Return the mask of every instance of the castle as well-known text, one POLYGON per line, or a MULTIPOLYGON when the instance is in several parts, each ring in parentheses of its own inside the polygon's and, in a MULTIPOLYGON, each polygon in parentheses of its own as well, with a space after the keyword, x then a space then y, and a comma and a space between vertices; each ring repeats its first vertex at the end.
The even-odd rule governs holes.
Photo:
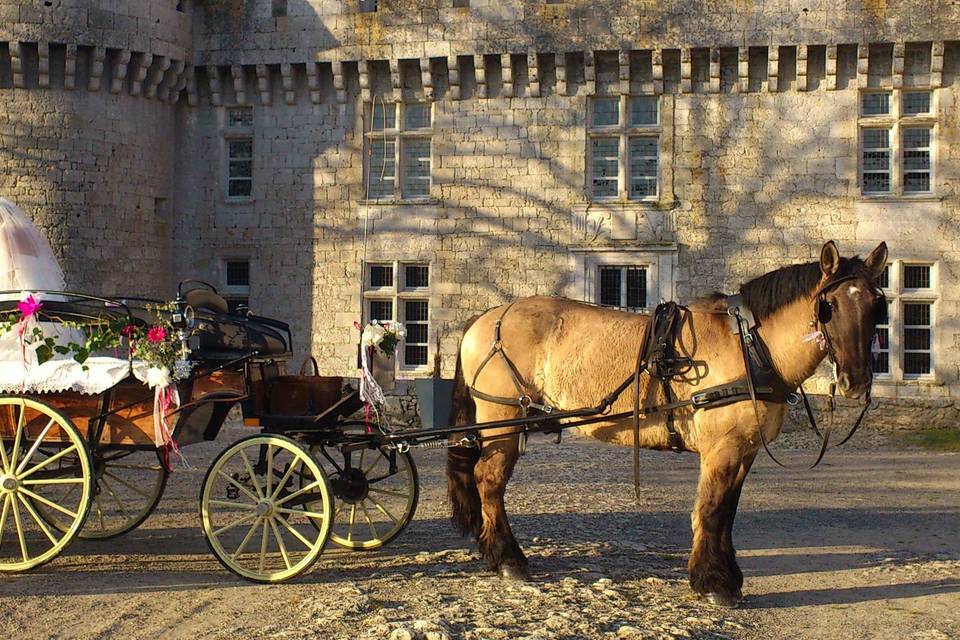
POLYGON ((863 253, 885 239, 892 257, 883 282, 890 304, 881 332, 875 390, 890 424, 956 426, 960 385, 960 197, 955 186, 960 175, 960 5, 934 0, 696 0, 548 0, 0 0, 0 195, 18 203, 47 234, 62 261, 70 288, 105 294, 169 296, 181 277, 208 279, 236 303, 293 324, 298 354, 315 353, 327 374, 354 374, 358 319, 403 320, 409 332, 394 364, 397 383, 431 372, 435 362, 449 375, 464 320, 514 296, 552 293, 631 309, 726 289, 785 263, 814 260, 824 240, 835 239, 844 255, 863 253))

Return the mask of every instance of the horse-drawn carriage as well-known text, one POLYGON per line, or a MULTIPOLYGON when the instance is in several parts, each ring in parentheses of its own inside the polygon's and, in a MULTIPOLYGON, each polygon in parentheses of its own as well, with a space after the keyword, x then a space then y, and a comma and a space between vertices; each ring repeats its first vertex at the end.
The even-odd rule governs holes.
MULTIPOLYGON (((52 358, 27 365, 28 354, 13 354, 0 368, 0 513, 0 572, 29 571, 55 558, 76 538, 104 540, 127 533, 145 521, 161 499, 171 467, 169 447, 158 447, 155 438, 158 419, 170 419, 173 445, 179 448, 216 438, 233 406, 240 406, 245 424, 261 427, 260 434, 237 442, 218 456, 207 473, 201 497, 202 524, 212 551, 225 566, 247 579, 263 581, 285 580, 308 569, 330 539, 346 548, 373 549, 395 537, 412 517, 418 494, 416 468, 409 454, 366 445, 355 451, 349 444, 368 440, 365 423, 347 419, 362 406, 356 391, 342 392, 342 379, 284 375, 292 337, 287 323, 246 313, 232 313, 211 286, 192 282, 172 306, 141 298, 104 298, 64 292, 42 292, 33 320, 62 342, 64 334, 98 326, 142 327, 163 320, 179 329, 180 337, 189 343, 190 373, 174 383, 180 402, 169 407, 157 407, 157 394, 146 385, 146 363, 136 360, 127 340, 109 354, 91 354, 86 359, 52 358)), ((0 303, 0 317, 16 316, 19 292, 9 292, 0 303)))

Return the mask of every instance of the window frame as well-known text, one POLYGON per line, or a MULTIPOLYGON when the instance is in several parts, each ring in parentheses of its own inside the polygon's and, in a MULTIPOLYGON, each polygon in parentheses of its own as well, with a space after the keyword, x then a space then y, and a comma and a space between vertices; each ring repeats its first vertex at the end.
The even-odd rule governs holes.
POLYGON ((641 312, 650 310, 651 268, 650 263, 622 264, 614 264, 597 264, 595 276, 596 281, 594 289, 596 298, 595 303, 606 308, 614 308, 620 310, 634 312, 641 312), (620 271, 620 291, 619 296, 620 304, 616 305, 603 304, 601 300, 602 292, 602 272, 609 269, 616 269, 620 271), (644 305, 635 307, 628 306, 628 280, 627 275, 630 270, 642 270, 644 274, 644 305))
POLYGON ((228 105, 223 108, 223 124, 221 132, 223 167, 222 173, 223 179, 223 198, 225 202, 234 203, 251 202, 254 198, 254 183, 257 170, 255 156, 256 145, 255 136, 255 113, 252 105, 228 105), (250 156, 248 160, 251 166, 250 177, 231 177, 230 172, 232 159, 230 155, 230 142, 248 140, 250 144, 250 156), (244 110, 250 114, 250 125, 231 125, 231 112, 236 110, 244 110), (244 181, 250 183, 250 195, 230 195, 230 183, 244 181))
POLYGON ((658 94, 638 94, 594 95, 588 101, 586 125, 586 159, 585 192, 589 201, 600 203, 658 203, 662 193, 662 148, 663 138, 662 115, 662 96, 658 94), (654 138, 656 142, 656 172, 654 178, 655 194, 641 197, 631 197, 630 192, 632 183, 630 149, 630 141, 635 138, 654 138), (593 141, 601 138, 616 138, 618 142, 616 195, 605 196, 594 194, 594 164, 593 141), (655 98, 656 108, 656 123, 635 125, 631 122, 631 108, 633 99, 648 99, 655 98), (617 111, 618 115, 617 124, 594 125, 594 117, 597 103, 618 100, 617 111))
MULTIPOLYGON (((434 299, 432 293, 434 278, 434 264, 429 261, 405 260, 374 260, 364 264, 362 288, 363 297, 362 314, 362 325, 367 323, 371 320, 370 301, 388 301, 392 303, 390 321, 403 323, 406 327, 405 317, 406 311, 405 303, 409 301, 424 301, 427 305, 427 318, 425 322, 427 326, 427 353, 426 362, 422 364, 407 364, 406 359, 407 338, 401 339, 397 346, 394 357, 398 376, 426 373, 431 370, 431 359, 434 354, 433 344, 434 332, 434 299), (392 285, 383 287, 371 287, 370 282, 371 267, 391 265, 393 272, 392 285), (406 285, 405 266, 422 266, 428 269, 426 286, 410 287, 406 285)), ((420 345, 425 343, 410 343, 420 345)))
POLYGON ((939 290, 939 270, 937 261, 913 259, 896 259, 888 262, 889 276, 888 286, 882 288, 888 304, 888 360, 888 373, 873 373, 878 382, 896 383, 901 382, 936 382, 938 358, 936 341, 938 333, 937 323, 940 297, 939 290), (906 349, 904 335, 906 326, 904 322, 904 305, 910 303, 930 304, 930 343, 929 350, 921 350, 911 349, 910 352, 930 352, 930 368, 928 373, 924 374, 905 373, 904 369, 906 349), (929 266, 930 286, 926 288, 905 288, 904 271, 907 266, 929 266))
POLYGON ((937 115, 939 111, 939 92, 933 87, 911 87, 907 89, 893 89, 888 87, 861 90, 858 95, 857 144, 857 171, 859 196, 864 199, 922 199, 935 197, 937 192, 937 164, 939 127, 937 115), (907 171, 905 165, 904 129, 925 128, 930 129, 929 154, 929 191, 906 191, 905 187, 905 173, 920 173, 924 171, 907 171), (865 173, 881 173, 876 171, 864 172, 864 130, 877 129, 888 129, 889 173, 889 189, 885 191, 866 191, 864 179, 865 173), (865 115, 863 108, 865 95, 887 93, 890 97, 890 110, 888 114, 865 115), (904 94, 928 93, 930 97, 930 109, 928 113, 904 114, 904 94))
POLYGON ((219 291, 220 295, 228 302, 244 302, 249 309, 251 297, 251 285, 253 278, 253 262, 249 256, 235 255, 229 255, 221 257, 222 278, 219 279, 222 285, 219 291), (247 285, 231 285, 228 280, 229 276, 229 264, 232 262, 245 262, 247 265, 247 285))
POLYGON ((435 130, 435 101, 422 101, 412 102, 394 101, 390 102, 375 100, 365 105, 364 116, 363 171, 364 184, 363 189, 364 201, 378 203, 399 201, 406 202, 428 201, 432 199, 433 185, 433 175, 435 164, 433 153, 433 141, 435 130), (394 142, 393 156, 394 160, 393 191, 390 196, 372 196, 371 191, 373 171, 372 162, 372 140, 382 140, 386 143, 394 142), (429 169, 426 177, 427 187, 427 194, 409 195, 405 163, 407 144, 414 140, 427 140, 429 147, 428 157, 429 169), (429 126, 408 129, 406 121, 407 110, 412 106, 427 105, 429 115, 429 126), (394 109, 394 128, 373 129, 373 118, 375 109, 381 105, 385 108, 390 107, 394 109))

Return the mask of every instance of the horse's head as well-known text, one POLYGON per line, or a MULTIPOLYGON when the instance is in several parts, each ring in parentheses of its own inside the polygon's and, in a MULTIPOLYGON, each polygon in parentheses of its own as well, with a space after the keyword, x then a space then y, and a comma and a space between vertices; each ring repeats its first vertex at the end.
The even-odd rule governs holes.
POLYGON ((836 364, 837 386, 844 397, 859 398, 869 390, 872 382, 872 344, 875 334, 877 318, 881 316, 886 301, 876 282, 885 267, 888 253, 885 242, 881 242, 865 260, 841 258, 835 243, 829 240, 822 248, 820 259, 821 279, 814 301, 814 322, 825 337, 828 354, 836 364))

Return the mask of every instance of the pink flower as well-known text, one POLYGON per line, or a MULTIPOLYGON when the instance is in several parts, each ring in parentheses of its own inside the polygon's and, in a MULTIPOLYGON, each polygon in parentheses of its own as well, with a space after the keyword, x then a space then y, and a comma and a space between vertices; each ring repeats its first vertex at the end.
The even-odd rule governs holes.
POLYGON ((36 300, 32 293, 18 303, 19 310, 20 310, 24 319, 31 317, 42 307, 42 302, 36 300))
POLYGON ((155 344, 160 343, 166 338, 166 332, 164 328, 160 326, 156 326, 151 328, 150 328, 147 334, 147 337, 150 342, 155 344))
POLYGON ((131 324, 127 324, 129 325, 124 326, 120 333, 127 338, 131 338, 134 336, 136 329, 135 325, 131 324))

